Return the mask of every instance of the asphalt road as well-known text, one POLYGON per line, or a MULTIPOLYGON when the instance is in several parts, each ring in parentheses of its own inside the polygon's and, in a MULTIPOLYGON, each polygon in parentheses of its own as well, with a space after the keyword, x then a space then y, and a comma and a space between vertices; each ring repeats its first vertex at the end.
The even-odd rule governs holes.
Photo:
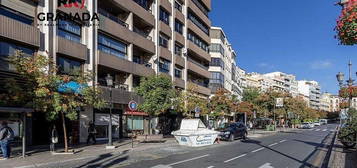
POLYGON ((195 151, 183 154, 172 155, 165 158, 154 160, 144 161, 125 166, 125 168, 241 168, 289 168, 312 167, 322 167, 323 163, 327 160, 326 154, 328 150, 328 145, 330 144, 336 128, 337 124, 329 124, 316 127, 312 129, 306 129, 297 131, 277 133, 277 135, 259 138, 250 139, 245 142, 238 140, 227 145, 195 151))

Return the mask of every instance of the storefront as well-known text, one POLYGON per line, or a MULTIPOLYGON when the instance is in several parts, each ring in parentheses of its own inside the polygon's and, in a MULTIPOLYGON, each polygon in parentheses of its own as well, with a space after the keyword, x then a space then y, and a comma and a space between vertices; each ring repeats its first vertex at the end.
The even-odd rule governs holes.
MULTIPOLYGON (((105 113, 96 113, 95 116, 95 127, 97 132, 96 136, 98 140, 104 140, 108 139, 109 123, 109 121, 110 115, 105 113)), ((120 121, 119 123, 120 118, 119 114, 112 114, 112 134, 113 138, 119 138, 119 137, 120 121)))
POLYGON ((124 114, 124 119, 125 129, 124 131, 126 136, 133 131, 135 134, 139 135, 148 134, 149 132, 149 116, 147 113, 143 112, 126 110, 124 114))

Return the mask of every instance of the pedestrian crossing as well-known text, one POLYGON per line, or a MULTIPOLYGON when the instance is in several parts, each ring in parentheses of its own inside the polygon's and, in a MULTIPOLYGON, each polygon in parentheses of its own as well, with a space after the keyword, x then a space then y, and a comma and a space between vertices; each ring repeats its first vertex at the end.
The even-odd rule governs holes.
POLYGON ((321 129, 315 128, 317 129, 309 129, 309 131, 313 131, 320 132, 318 131, 323 132, 328 132, 326 131, 333 132, 337 130, 333 129, 321 129))

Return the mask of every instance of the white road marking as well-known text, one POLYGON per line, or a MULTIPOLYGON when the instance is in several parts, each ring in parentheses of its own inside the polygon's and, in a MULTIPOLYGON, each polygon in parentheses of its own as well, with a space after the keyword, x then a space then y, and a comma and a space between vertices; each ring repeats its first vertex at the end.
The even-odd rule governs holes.
POLYGON ((280 143, 285 142, 287 140, 282 140, 280 141, 278 142, 280 143))
POLYGON ((269 146, 270 147, 278 144, 279 143, 274 143, 267 146, 269 146))
POLYGON ((315 131, 320 131, 320 129, 316 129, 315 131))
POLYGON ((275 167, 271 166, 271 163, 266 163, 261 166, 258 168, 273 168, 275 167))
POLYGON ((157 165, 153 167, 150 168, 173 168, 171 166, 163 165, 157 165))
POLYGON ((263 147, 258 149, 257 149, 251 152, 254 153, 264 149, 263 147))
POLYGON ((322 131, 327 131, 327 129, 323 129, 322 131))
POLYGON ((225 161, 223 162, 225 163, 229 162, 242 157, 246 156, 248 154, 243 154, 238 156, 225 161))
POLYGON ((52 164, 56 164, 69 162, 74 161, 83 160, 91 158, 93 158, 96 156, 87 156, 89 157, 85 157, 70 159, 61 161, 53 162, 43 163, 30 165, 24 166, 14 167, 17 168, 33 168, 43 166, 47 166, 52 164))
POLYGON ((198 159, 209 156, 209 154, 205 154, 207 155, 204 155, 192 158, 180 161, 173 163, 167 165, 170 166, 171 166, 186 162, 198 159))
POLYGON ((331 132, 334 132, 336 130, 334 129, 330 129, 331 132))
POLYGON ((209 168, 214 168, 214 166, 208 166, 210 167, 206 167, 209 168))

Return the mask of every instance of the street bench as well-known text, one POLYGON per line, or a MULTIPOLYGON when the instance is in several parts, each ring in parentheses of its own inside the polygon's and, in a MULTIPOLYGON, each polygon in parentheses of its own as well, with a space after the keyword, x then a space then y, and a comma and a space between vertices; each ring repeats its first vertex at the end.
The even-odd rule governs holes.
POLYGON ((165 141, 162 134, 158 134, 156 135, 137 135, 136 138, 139 142, 144 143, 162 143, 166 141, 166 139, 165 141))

